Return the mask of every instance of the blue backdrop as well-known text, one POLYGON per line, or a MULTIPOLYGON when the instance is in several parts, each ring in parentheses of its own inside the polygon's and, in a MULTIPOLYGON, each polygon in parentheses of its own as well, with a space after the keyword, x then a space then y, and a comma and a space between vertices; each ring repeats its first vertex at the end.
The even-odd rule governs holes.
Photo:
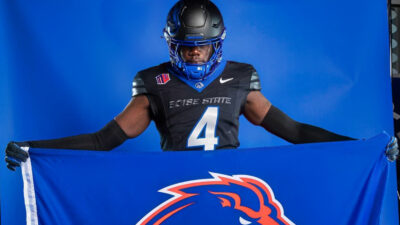
MULTIPOLYGON (((100 128, 121 111, 130 99, 131 82, 136 71, 168 60, 167 46, 161 36, 167 13, 175 1, 155 0, 52 1, 40 0, 34 2, 17 0, 0 1, 0 116, 2 126, 0 130, 0 147, 4 149, 8 141, 53 138, 94 131, 100 128)), ((269 1, 253 0, 245 1, 233 0, 229 1, 215 0, 225 19, 227 37, 224 47, 224 55, 226 59, 252 63, 259 72, 264 95, 275 105, 299 121, 314 124, 341 134, 359 138, 370 137, 384 130, 392 134, 392 111, 390 87, 388 24, 386 2, 377 0, 337 0, 334 4, 317 0, 299 1, 269 1)), ((3 215, 18 215, 22 204, 21 181, 20 174, 7 172, 2 159, 0 165, 1 211, 3 215)), ((288 144, 242 119, 240 130, 241 148, 288 144)), ((140 137, 127 142, 116 151, 159 151, 159 136, 153 123, 140 137)), ((2 217, 4 224, 20 224, 20 218, 2 217)), ((0 159, 5 154, 1 150, 0 159)))

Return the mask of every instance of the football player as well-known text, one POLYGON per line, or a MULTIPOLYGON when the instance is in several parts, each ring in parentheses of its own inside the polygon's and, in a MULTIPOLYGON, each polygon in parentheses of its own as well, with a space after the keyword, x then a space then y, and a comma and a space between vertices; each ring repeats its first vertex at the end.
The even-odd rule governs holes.
MULTIPOLYGON (((226 33, 223 18, 217 7, 211 2, 207 0, 181 0, 174 5, 167 16, 167 23, 164 30, 164 36, 169 47, 170 61, 138 72, 133 81, 132 98, 124 110, 100 130, 94 133, 50 140, 19 142, 9 142, 6 151, 6 160, 8 168, 12 170, 29 156, 21 147, 64 149, 110 150, 121 144, 127 139, 137 137, 147 128, 151 120, 154 120, 161 137, 161 149, 166 150, 210 150, 228 148, 237 148, 239 144, 238 136, 239 116, 243 114, 251 123, 264 127, 268 131, 292 143, 302 143, 353 140, 354 139, 330 132, 321 128, 295 121, 269 102, 260 91, 260 83, 258 74, 252 65, 238 62, 224 60, 222 56, 223 43, 226 33)), ((388 148, 389 159, 394 160, 398 153, 396 140, 393 139, 388 148)))

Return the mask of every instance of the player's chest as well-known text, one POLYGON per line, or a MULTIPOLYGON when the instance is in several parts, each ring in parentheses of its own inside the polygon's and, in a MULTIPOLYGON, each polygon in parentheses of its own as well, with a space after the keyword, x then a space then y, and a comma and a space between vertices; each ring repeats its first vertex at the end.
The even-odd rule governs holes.
MULTIPOLYGON (((160 102, 163 106, 164 110, 167 114, 170 113, 185 112, 192 111, 195 113, 211 106, 217 107, 221 110, 234 113, 237 112, 242 104, 245 97, 245 91, 240 88, 239 80, 229 79, 231 80, 225 79, 216 79, 204 89, 200 91, 195 89, 197 87, 190 86, 178 80, 172 82, 167 86, 160 86, 158 89, 158 97, 160 102)), ((203 85, 200 81, 196 84, 200 87, 203 85)))

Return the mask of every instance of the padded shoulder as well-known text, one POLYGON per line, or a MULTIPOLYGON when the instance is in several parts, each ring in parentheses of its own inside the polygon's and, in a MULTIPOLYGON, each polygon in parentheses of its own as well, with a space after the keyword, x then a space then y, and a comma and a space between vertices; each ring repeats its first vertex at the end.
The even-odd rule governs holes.
POLYGON ((155 77, 158 74, 165 72, 168 64, 170 62, 166 62, 161 64, 157 66, 152 67, 139 71, 135 76, 132 83, 132 97, 143 94, 147 94, 149 93, 155 77))
POLYGON ((259 76, 256 70, 251 64, 243 63, 232 61, 228 61, 227 66, 227 70, 228 72, 233 74, 237 74, 243 79, 248 79, 249 83, 248 87, 250 91, 257 91, 261 90, 261 88, 259 76))

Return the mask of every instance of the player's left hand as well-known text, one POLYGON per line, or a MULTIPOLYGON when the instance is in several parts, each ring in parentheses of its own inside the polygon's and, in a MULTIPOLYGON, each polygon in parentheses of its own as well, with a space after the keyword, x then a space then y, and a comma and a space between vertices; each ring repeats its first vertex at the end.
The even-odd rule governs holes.
POLYGON ((396 137, 392 137, 390 141, 386 147, 386 155, 388 160, 392 162, 396 160, 398 157, 399 153, 398 142, 396 137))

